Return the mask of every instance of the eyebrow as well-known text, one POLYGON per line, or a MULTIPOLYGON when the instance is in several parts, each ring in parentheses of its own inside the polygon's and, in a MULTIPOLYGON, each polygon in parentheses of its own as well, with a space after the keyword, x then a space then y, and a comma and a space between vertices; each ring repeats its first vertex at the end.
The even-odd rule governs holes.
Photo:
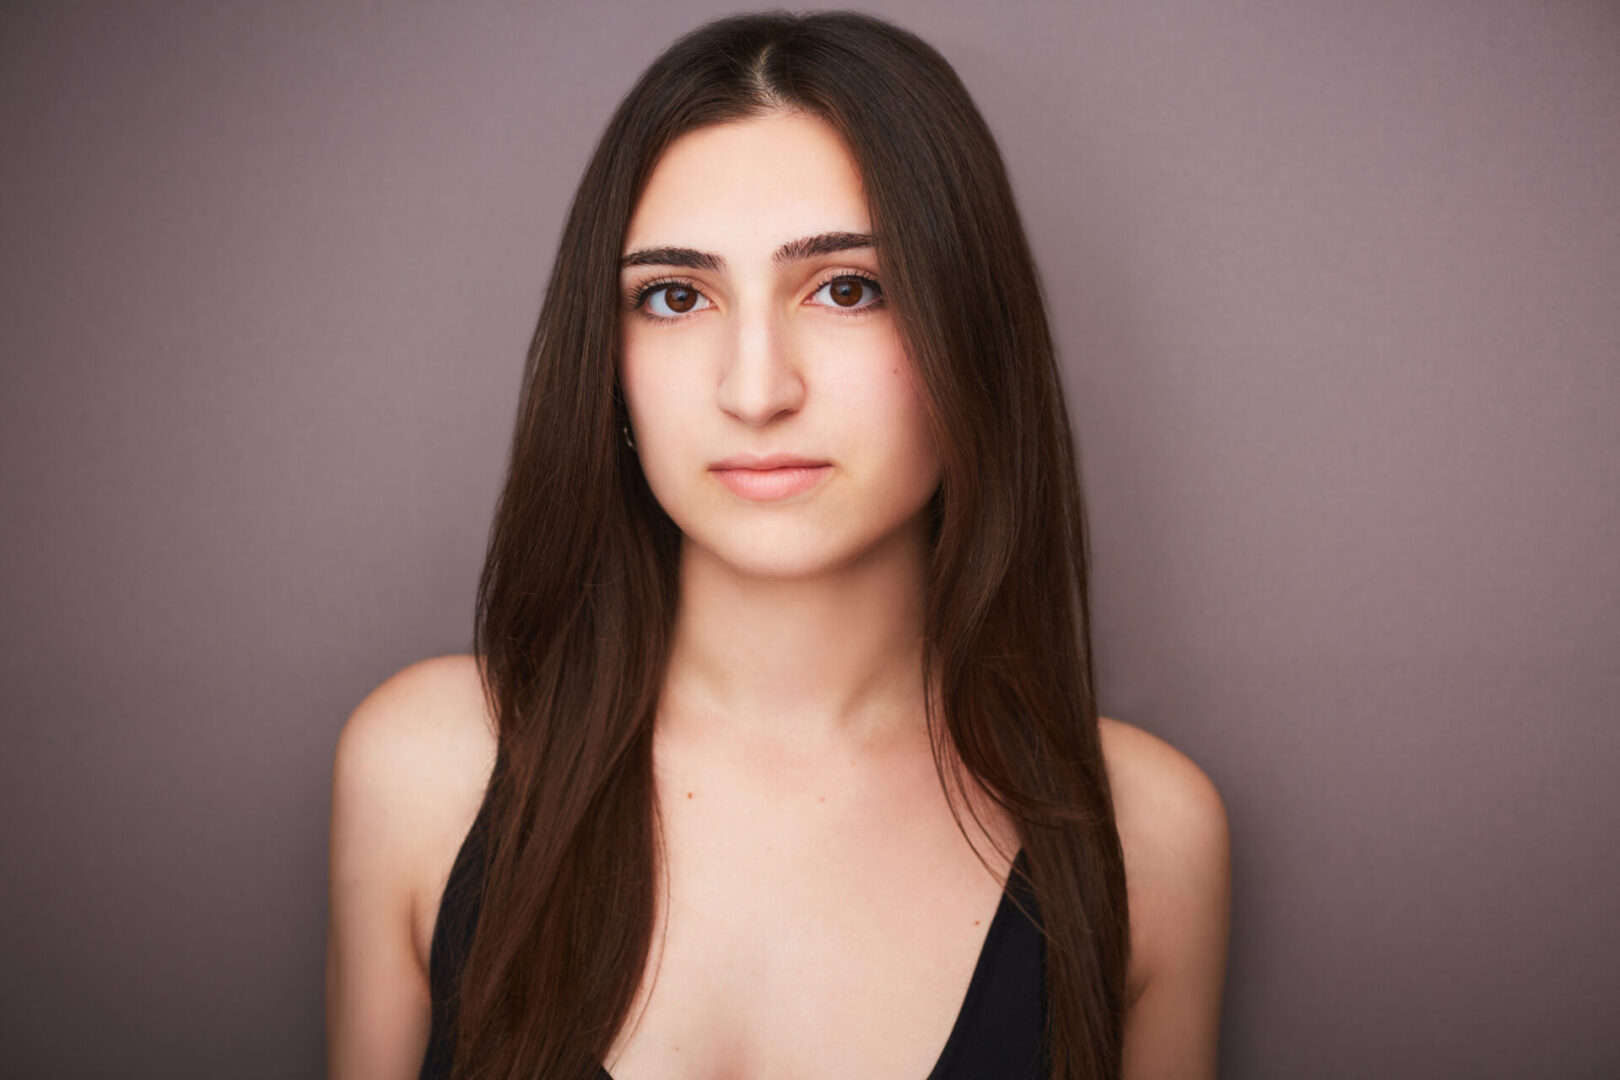
MULTIPOLYGON (((779 265, 842 251, 876 247, 875 237, 870 233, 848 232, 830 232, 804 237, 785 243, 773 253, 772 262, 779 265)), ((727 261, 719 255, 690 248, 664 246, 633 251, 620 259, 621 270, 637 266, 670 266, 724 273, 727 261)))

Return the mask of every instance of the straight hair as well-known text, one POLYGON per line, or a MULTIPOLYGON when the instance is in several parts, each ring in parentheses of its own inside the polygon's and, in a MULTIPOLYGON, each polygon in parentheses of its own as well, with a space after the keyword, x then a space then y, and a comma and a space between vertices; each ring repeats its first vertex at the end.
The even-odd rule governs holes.
POLYGON ((863 179, 885 297, 918 382, 942 464, 942 481, 931 500, 923 643, 926 724, 936 770, 958 827, 963 768, 1017 824, 1044 936, 1045 1052, 1054 1080, 1101 1080, 1119 1075, 1129 938, 1123 858, 1100 741, 1089 630, 1087 537, 1078 463, 1040 283, 998 147, 966 89, 946 59, 911 32, 864 13, 775 11, 720 18, 685 35, 652 62, 614 112, 586 167, 566 220, 524 371, 515 430, 478 587, 474 648, 499 740, 483 808, 486 860, 477 927, 456 991, 456 1080, 593 1080, 632 1007, 650 955, 663 842, 652 770, 652 732, 676 614, 681 533, 656 501, 619 427, 628 420, 617 378, 621 248, 640 195, 665 148, 693 129, 788 111, 819 117, 841 135, 863 179))

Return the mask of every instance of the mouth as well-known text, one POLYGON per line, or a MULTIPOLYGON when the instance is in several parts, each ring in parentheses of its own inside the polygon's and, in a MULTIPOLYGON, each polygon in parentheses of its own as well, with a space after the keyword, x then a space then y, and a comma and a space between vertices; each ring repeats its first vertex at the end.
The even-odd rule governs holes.
POLYGON ((772 467, 723 465, 712 466, 711 471, 719 482, 735 494, 753 501, 774 501, 805 492, 817 486, 833 469, 828 463, 801 463, 777 465, 772 467))
POLYGON ((748 454, 739 454, 711 464, 711 470, 721 470, 742 469, 759 471, 790 467, 820 467, 830 465, 825 460, 788 453, 779 452, 764 455, 748 454))

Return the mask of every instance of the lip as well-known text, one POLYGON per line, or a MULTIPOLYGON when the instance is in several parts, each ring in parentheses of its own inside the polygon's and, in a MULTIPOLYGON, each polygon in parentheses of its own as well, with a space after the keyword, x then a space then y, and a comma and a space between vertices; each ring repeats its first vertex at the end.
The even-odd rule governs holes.
POLYGON ((735 494, 756 501, 773 501, 801 493, 819 484, 831 471, 831 465, 825 462, 790 454, 740 455, 714 464, 710 468, 717 480, 735 494))
POLYGON ((711 464, 711 470, 729 470, 734 469, 757 470, 768 470, 791 467, 817 467, 829 465, 827 461, 786 453, 773 453, 764 455, 739 454, 711 464))

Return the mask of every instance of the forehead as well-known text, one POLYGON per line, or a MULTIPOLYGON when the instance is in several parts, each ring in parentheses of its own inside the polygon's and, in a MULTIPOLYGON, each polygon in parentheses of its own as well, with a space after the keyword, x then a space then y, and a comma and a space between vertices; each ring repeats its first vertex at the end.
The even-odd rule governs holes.
POLYGON ((676 244, 763 258, 783 240, 828 231, 869 232, 867 205, 856 165, 838 133, 821 119, 803 114, 776 114, 707 127, 688 132, 670 144, 657 164, 630 222, 623 250, 676 244))

